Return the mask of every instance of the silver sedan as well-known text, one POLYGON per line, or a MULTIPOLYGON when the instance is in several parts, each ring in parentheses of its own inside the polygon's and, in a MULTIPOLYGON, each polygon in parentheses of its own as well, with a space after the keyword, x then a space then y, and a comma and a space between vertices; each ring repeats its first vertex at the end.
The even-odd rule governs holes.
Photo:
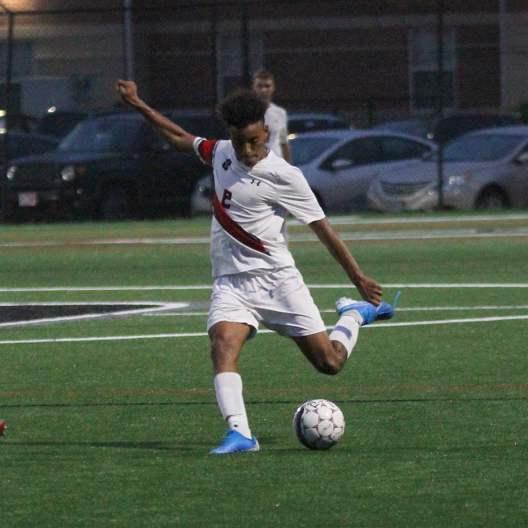
MULTIPOLYGON (((448 208, 461 209, 485 209, 528 206, 528 126, 513 126, 487 129, 471 133, 456 139, 446 145, 443 151, 443 205, 448 208)), ((420 210, 432 210, 439 202, 438 159, 433 155, 405 167, 384 172, 372 184, 368 192, 368 200, 370 208, 381 211, 420 210)))
POLYGON ((414 160, 434 151, 436 147, 432 142, 404 134, 382 131, 350 130, 334 130, 300 134, 291 140, 291 148, 293 156, 293 164, 301 169, 323 208, 328 212, 361 210, 367 208, 366 193, 371 183, 382 171, 408 164, 414 160))

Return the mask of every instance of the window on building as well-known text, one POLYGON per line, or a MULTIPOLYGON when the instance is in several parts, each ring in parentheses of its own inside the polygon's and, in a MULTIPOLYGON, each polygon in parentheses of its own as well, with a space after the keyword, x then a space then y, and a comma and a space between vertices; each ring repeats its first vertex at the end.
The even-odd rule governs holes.
MULTIPOLYGON (((410 90, 413 109, 434 109, 438 107, 438 41, 436 28, 412 29, 410 36, 410 55, 411 59, 410 70, 410 90)), ((443 106, 447 108, 455 106, 455 95, 454 91, 455 81, 454 75, 455 69, 455 35, 453 29, 446 28, 444 32, 443 45, 443 64, 442 87, 443 106)))
MULTIPOLYGON (((243 78, 244 74, 243 70, 244 66, 243 47, 241 37, 236 33, 219 33, 217 43, 217 70, 218 72, 217 87, 219 98, 221 99, 232 90, 241 86, 243 82, 243 78)), ((249 45, 249 65, 251 74, 262 66, 262 36, 257 32, 252 30, 249 45)))

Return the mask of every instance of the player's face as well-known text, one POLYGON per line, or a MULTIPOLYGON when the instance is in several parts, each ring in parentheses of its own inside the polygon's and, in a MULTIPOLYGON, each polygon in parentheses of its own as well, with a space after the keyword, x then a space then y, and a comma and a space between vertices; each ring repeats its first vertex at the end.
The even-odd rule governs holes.
POLYGON ((268 129, 262 120, 251 124, 241 129, 234 127, 230 127, 229 131, 231 140, 238 160, 246 166, 252 167, 267 155, 268 151, 267 143, 269 135, 268 129))
POLYGON ((270 79, 260 79, 258 78, 254 80, 253 87, 254 91, 259 99, 263 101, 268 104, 271 102, 275 89, 274 81, 270 79))

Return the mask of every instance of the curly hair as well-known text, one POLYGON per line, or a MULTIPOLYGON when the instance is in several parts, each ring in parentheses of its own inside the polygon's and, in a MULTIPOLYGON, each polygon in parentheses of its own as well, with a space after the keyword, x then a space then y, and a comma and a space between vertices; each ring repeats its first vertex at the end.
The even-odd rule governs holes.
POLYGON ((239 89, 226 97, 219 106, 219 112, 223 120, 228 127, 234 127, 240 129, 244 128, 251 124, 256 123, 260 121, 264 122, 264 115, 267 109, 267 104, 259 99, 253 91, 245 89, 239 89))

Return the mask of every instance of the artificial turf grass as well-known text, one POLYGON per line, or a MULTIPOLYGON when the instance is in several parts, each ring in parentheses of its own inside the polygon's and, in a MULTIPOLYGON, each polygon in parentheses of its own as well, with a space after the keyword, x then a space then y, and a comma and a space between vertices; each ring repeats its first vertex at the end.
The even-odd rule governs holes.
MULTIPOLYGON (((317 374, 288 340, 265 334, 248 343, 241 360, 252 427, 262 443, 262 452, 239 457, 210 458, 206 452, 220 441, 224 427, 214 402, 206 336, 168 340, 1 346, 2 380, 0 414, 11 426, 0 445, 2 521, 6 526, 230 526, 236 523, 257 526, 498 526, 525 526, 527 497, 522 483, 526 470, 526 369, 523 321, 398 328, 369 327, 362 330, 359 343, 343 373, 334 378, 317 374), (299 403, 314 396, 336 400, 345 413, 348 428, 341 443, 329 452, 311 452, 299 445, 291 430, 291 416, 299 403)), ((138 247, 94 253, 84 250, 9 251, 2 277, 7 285, 144 285, 160 279, 165 284, 195 284, 208 278, 206 246, 192 254, 138 247)), ((355 243, 351 246, 368 272, 386 282, 517 282, 527 274, 526 246, 520 238, 505 240, 418 242, 355 243)), ((18 337, 91 336, 203 329, 203 319, 142 318, 33 327, 1 333, 18 337)), ((401 307, 526 304, 524 289, 405 289, 401 307)), ((343 273, 318 245, 294 244, 292 250, 308 281, 345 283, 343 273)), ((3 299, 116 299, 145 300, 147 293, 132 292, 3 294, 3 299)), ((453 318, 453 312, 424 313, 402 312, 397 321, 453 318)), ((331 307, 337 290, 313 290, 320 307, 331 307)), ((206 292, 155 293, 168 299, 207 299, 206 292)), ((470 311, 455 317, 474 316, 470 311)))

